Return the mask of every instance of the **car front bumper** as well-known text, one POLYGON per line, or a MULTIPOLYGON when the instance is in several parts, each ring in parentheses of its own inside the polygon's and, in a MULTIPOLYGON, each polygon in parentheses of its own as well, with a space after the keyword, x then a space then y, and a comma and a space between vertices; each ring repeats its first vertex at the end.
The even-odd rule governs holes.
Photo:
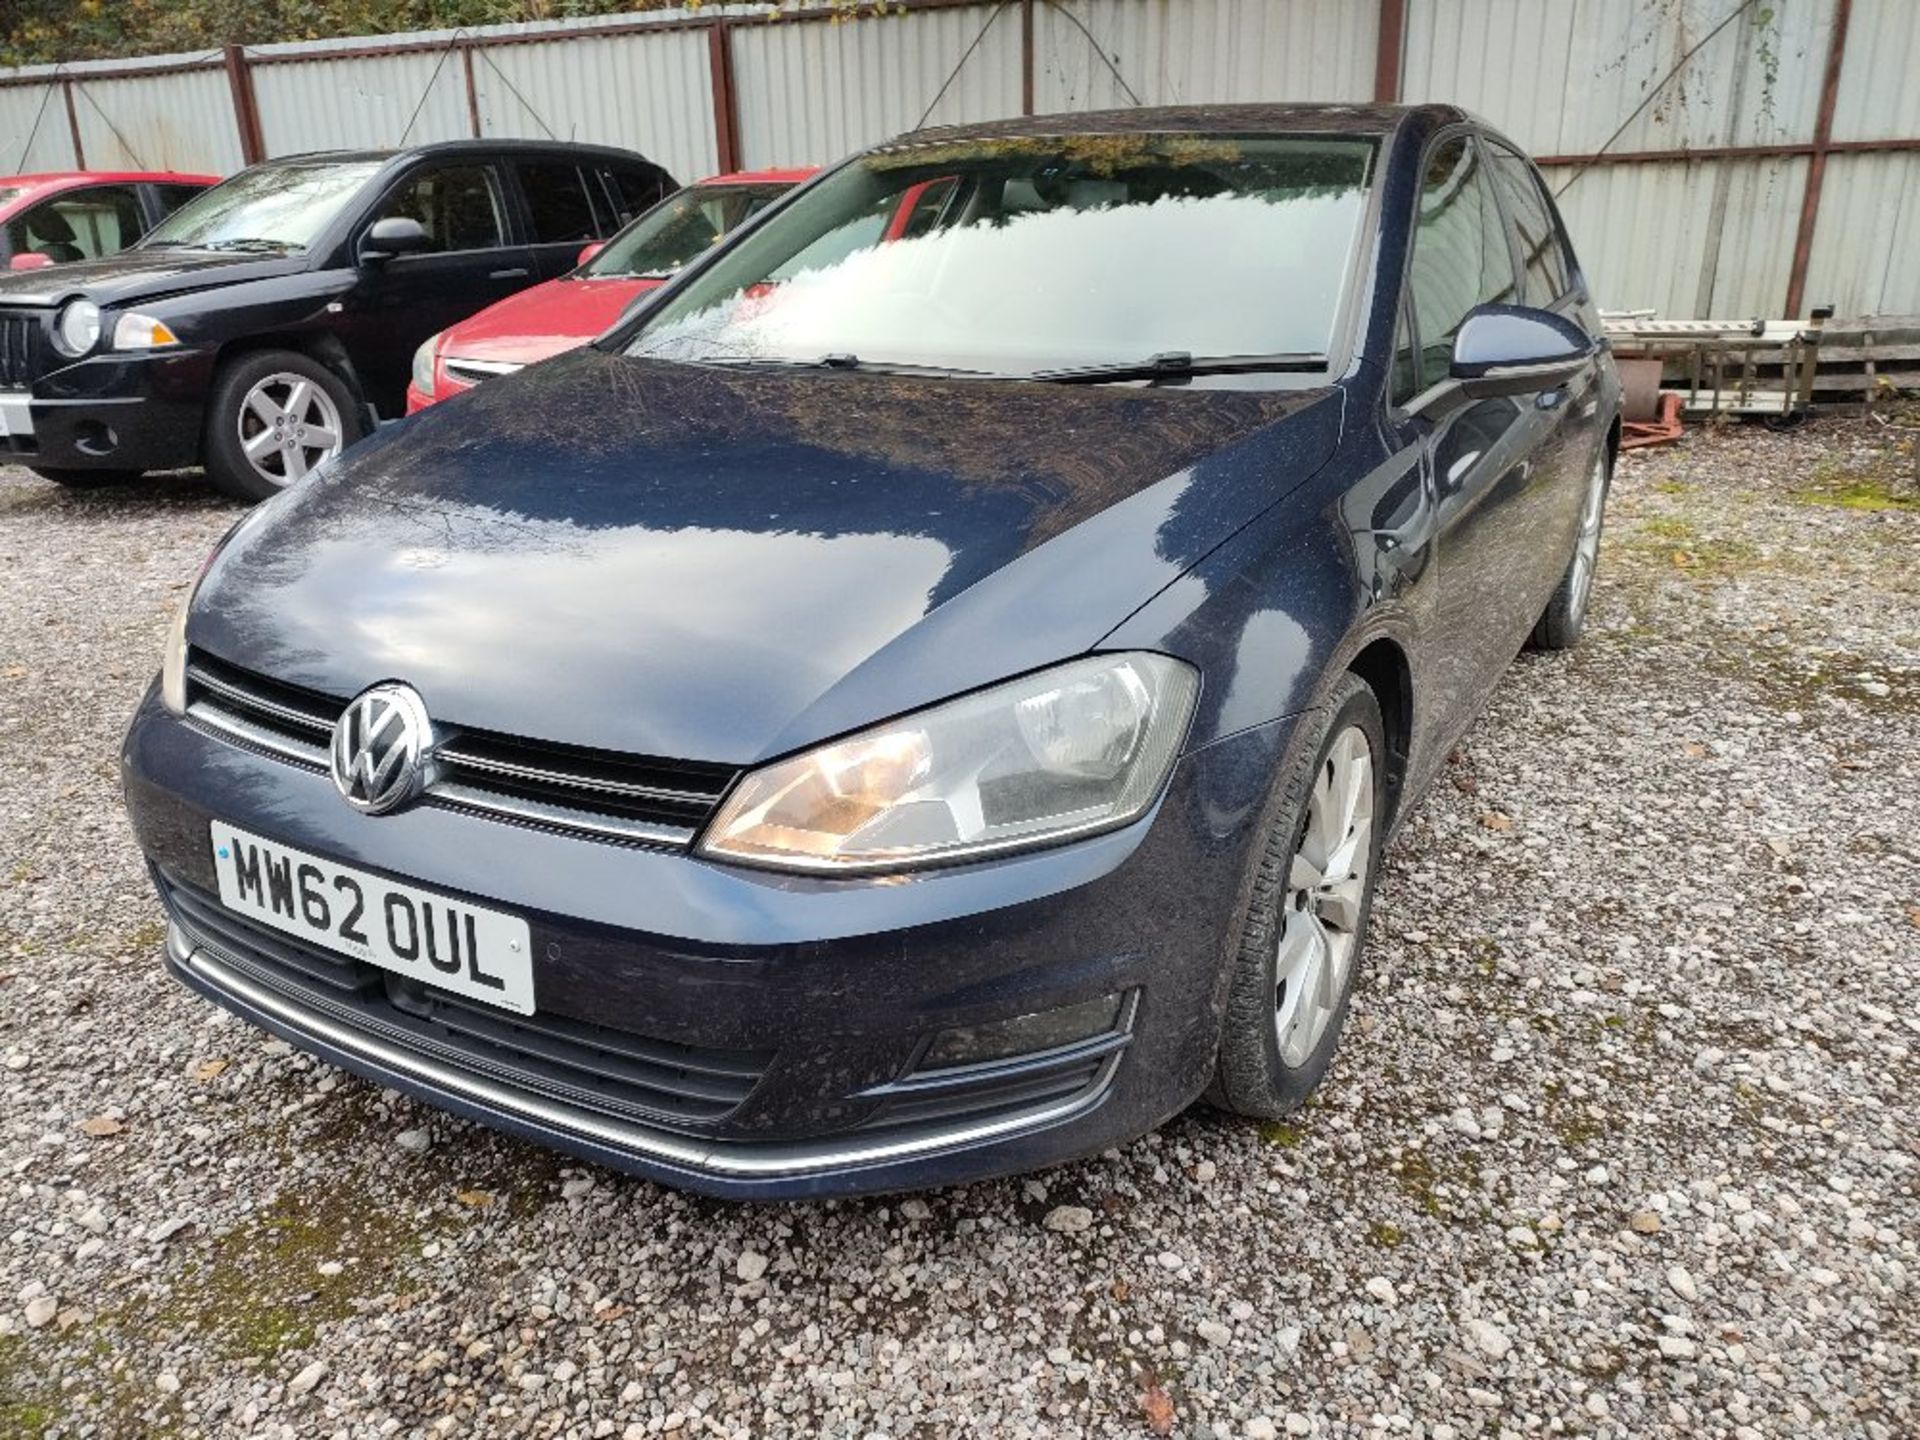
POLYGON ((199 463, 205 400, 214 365, 211 351, 173 350, 140 354, 102 354, 40 376, 29 390, 0 391, 0 457, 29 465, 62 470, 167 470, 199 463))
POLYGON ((1185 756, 1156 809, 1130 827, 1066 846, 903 877, 815 879, 713 864, 680 852, 613 844, 426 805, 372 820, 341 803, 327 776, 241 747, 168 714, 150 692, 126 737, 122 775, 134 828, 172 912, 166 963, 192 988, 245 1018, 343 1067, 484 1123, 616 1167, 703 1192, 738 1198, 791 1198, 944 1185, 1044 1166, 1096 1152, 1144 1132, 1189 1105, 1210 1079, 1225 993, 1230 918, 1238 913, 1251 838, 1290 722, 1279 720, 1185 756), (525 1034, 479 1053, 439 1044, 378 996, 384 978, 371 981, 376 1014, 338 991, 284 983, 285 972, 233 939, 218 908, 208 825, 215 817, 285 844, 524 916, 531 924, 539 1023, 621 1052, 625 1042, 670 1050, 695 1071, 725 1056, 741 1092, 724 1114, 651 1117, 545 1084, 540 1066, 508 1052, 548 1042, 525 1034), (971 1065, 929 1066, 929 1047, 939 1038, 1112 998, 1114 1021, 1097 1033, 971 1065))

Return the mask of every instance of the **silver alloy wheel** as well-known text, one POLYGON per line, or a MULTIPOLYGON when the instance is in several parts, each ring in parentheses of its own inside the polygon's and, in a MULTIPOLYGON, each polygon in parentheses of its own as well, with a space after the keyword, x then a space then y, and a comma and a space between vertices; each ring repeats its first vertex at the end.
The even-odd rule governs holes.
POLYGON ((255 473, 278 488, 304 477, 314 466, 341 452, 344 428, 339 410, 329 392, 309 377, 289 372, 276 372, 261 379, 247 392, 236 422, 242 449, 255 473))
POLYGON ((1573 563, 1572 588, 1568 613, 1570 619, 1577 624, 1584 614, 1597 562, 1607 488, 1607 461, 1604 449, 1595 459, 1589 481, 1581 519, 1581 527, 1573 563))
POLYGON ((1275 1025, 1281 1059, 1290 1068, 1302 1067, 1317 1049, 1338 1008, 1353 968, 1372 858, 1375 790, 1373 754, 1367 732, 1351 724, 1336 736, 1317 775, 1301 840, 1291 863, 1279 937, 1275 974, 1275 1025))

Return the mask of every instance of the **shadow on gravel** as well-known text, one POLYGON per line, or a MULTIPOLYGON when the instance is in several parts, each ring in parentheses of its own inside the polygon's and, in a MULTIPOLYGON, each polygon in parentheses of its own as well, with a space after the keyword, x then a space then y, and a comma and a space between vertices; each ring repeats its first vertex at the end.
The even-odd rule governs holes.
POLYGON ((147 475, 135 482, 87 488, 71 488, 40 478, 24 468, 0 466, 0 514, 19 514, 31 512, 111 512, 131 517, 188 510, 231 510, 236 516, 248 507, 216 490, 198 469, 147 475))

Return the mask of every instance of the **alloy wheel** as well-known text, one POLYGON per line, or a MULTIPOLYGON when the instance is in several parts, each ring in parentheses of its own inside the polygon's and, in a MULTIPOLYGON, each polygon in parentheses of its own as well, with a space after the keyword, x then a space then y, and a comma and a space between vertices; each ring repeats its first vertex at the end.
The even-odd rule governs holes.
POLYGON ((1290 867, 1276 956, 1274 1020, 1281 1058, 1288 1067, 1299 1068, 1315 1053, 1344 996, 1358 950, 1373 851, 1375 785, 1372 746, 1360 726, 1348 726, 1334 738, 1315 780, 1304 828, 1290 867))
POLYGON ((344 429, 340 412, 331 395, 310 377, 290 372, 276 372, 261 379, 248 392, 240 408, 237 424, 242 450, 253 470, 272 485, 281 488, 301 478, 320 463, 342 450, 344 429))
POLYGON ((1568 615, 1577 623, 1584 614, 1593 581, 1602 529, 1608 477, 1606 457, 1604 451, 1595 458, 1589 480, 1573 565, 1571 602, 1568 615))

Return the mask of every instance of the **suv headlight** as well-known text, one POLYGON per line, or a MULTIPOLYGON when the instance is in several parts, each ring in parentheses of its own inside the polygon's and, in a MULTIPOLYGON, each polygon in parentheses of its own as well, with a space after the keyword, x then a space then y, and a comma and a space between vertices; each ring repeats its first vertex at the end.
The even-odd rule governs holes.
POLYGON ((1092 656, 970 694, 754 771, 743 779, 709 825, 697 849, 707 856, 789 870, 842 873, 902 869, 1050 843, 1124 825, 1143 813, 1158 794, 1177 756, 1198 693, 1197 673, 1183 662, 1152 652, 1092 656))
POLYGON ((114 350, 133 351, 169 347, 179 343, 173 331, 162 321, 152 316, 136 312, 127 312, 118 317, 113 328, 111 345, 114 350))
POLYGON ((76 358, 89 353, 98 342, 101 331, 101 313, 97 304, 85 299, 74 299, 61 309, 56 319, 52 337, 56 348, 69 357, 76 358))
POLYGON ((434 375, 436 354, 443 332, 432 335, 416 349, 412 360, 411 381, 414 388, 423 396, 430 399, 434 394, 434 375))

